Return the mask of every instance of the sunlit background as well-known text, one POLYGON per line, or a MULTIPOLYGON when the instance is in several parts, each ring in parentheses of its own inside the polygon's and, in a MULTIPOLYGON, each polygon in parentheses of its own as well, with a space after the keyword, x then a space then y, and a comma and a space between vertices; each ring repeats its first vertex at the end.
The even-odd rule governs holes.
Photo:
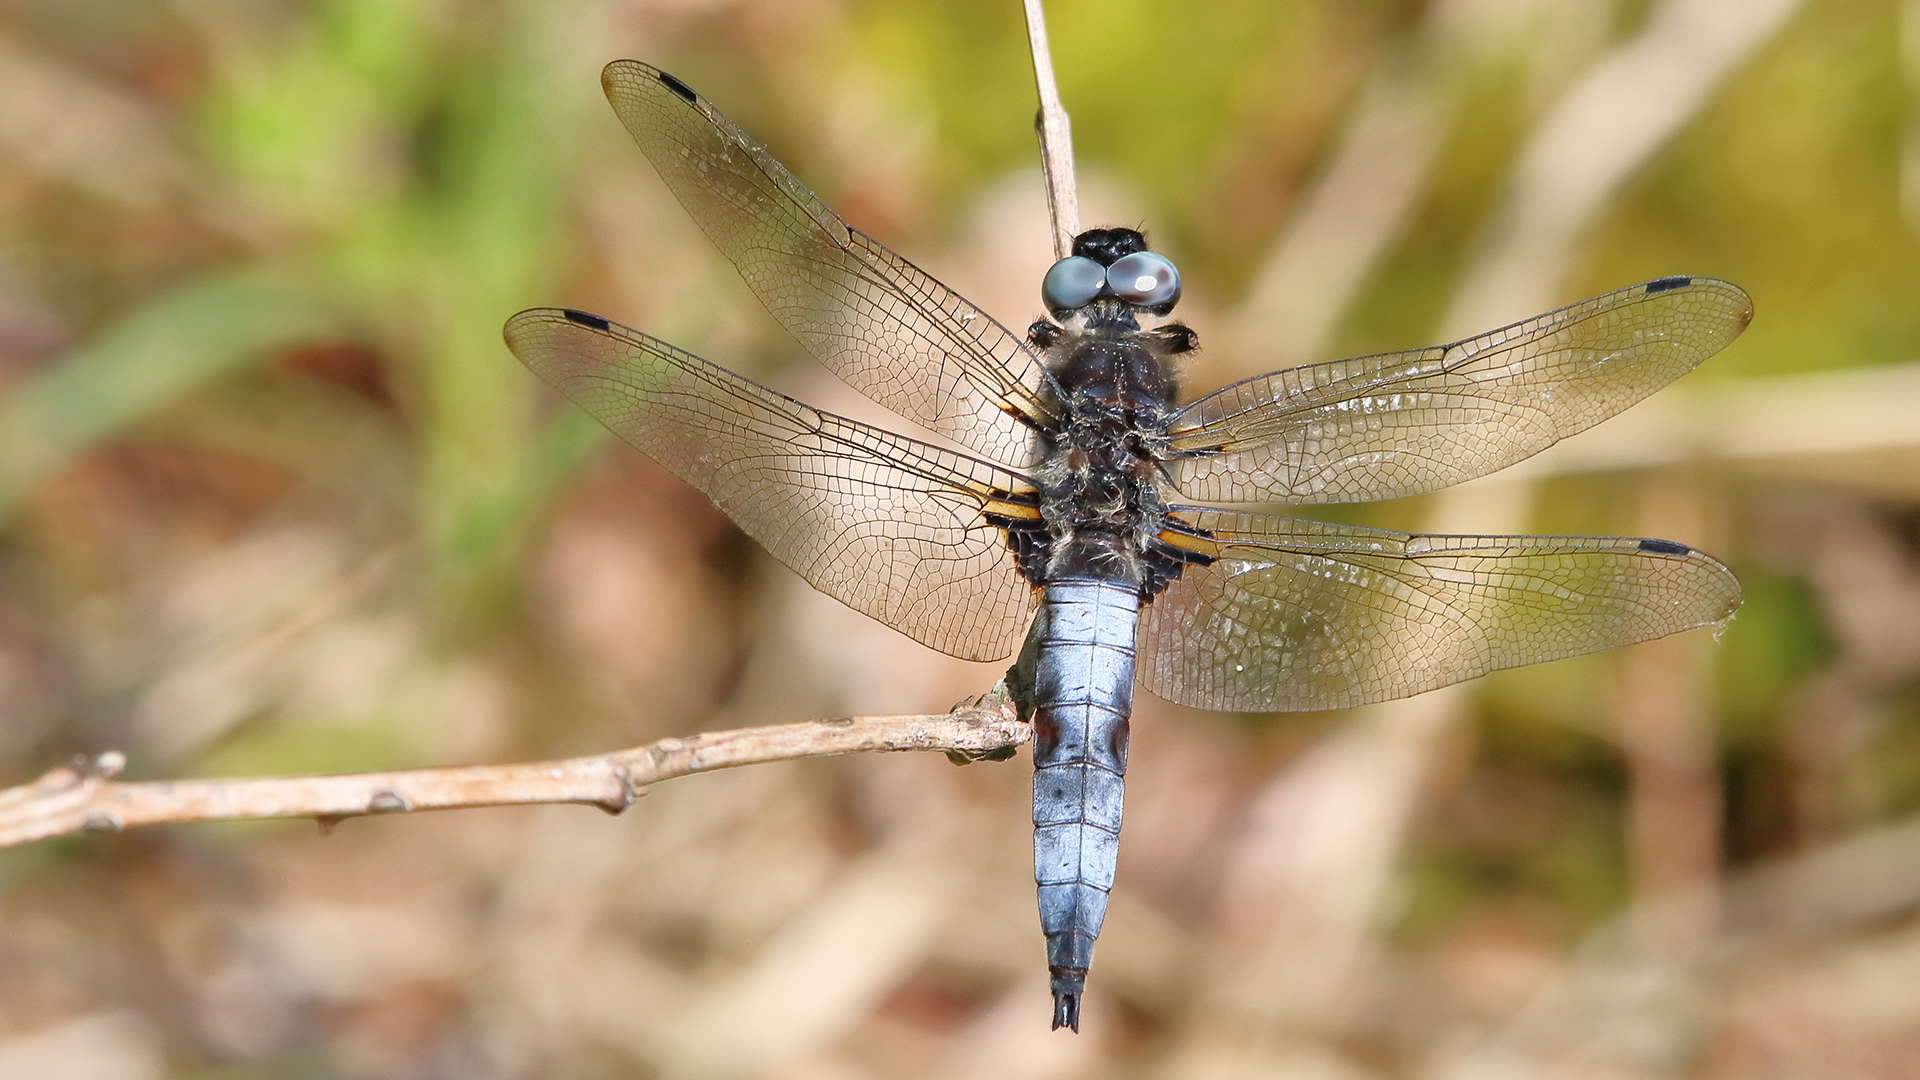
MULTIPOLYGON (((1286 364, 1452 339, 1628 283, 1677 272, 1729 277, 1756 298, 1749 333, 1668 392, 1500 477, 1428 498, 1338 511, 1351 521, 1443 531, 1655 534, 1707 548, 1736 568, 1747 603, 1731 625, 1351 713, 1237 717, 1139 702, 1120 875, 1078 1037, 1052 1032, 1031 879, 1027 759, 957 768, 935 755, 870 756, 757 768, 667 783, 617 819, 585 809, 494 810, 349 821, 325 838, 308 822, 173 827, 0 851, 0 1076, 54 1080, 1078 1078, 1911 1077, 1920 1047, 1920 72, 1920 1, 1901 0, 1055 0, 1048 11, 1089 224, 1143 224, 1187 278, 1183 314, 1207 346, 1185 373, 1196 391, 1286 364)), ((21 784, 74 753, 124 749, 136 778, 336 771, 583 754, 694 731, 833 715, 938 711, 993 684, 998 668, 950 661, 807 590, 690 491, 537 385, 500 344, 502 320, 524 306, 565 303, 636 325, 831 409, 862 408, 772 323, 661 186, 599 95, 598 68, 623 55, 660 63, 717 102, 851 219, 1017 328, 1034 318, 1050 248, 1032 133, 1033 79, 1016 0, 282 0, 6 0, 0 28, 0 781, 21 784)))

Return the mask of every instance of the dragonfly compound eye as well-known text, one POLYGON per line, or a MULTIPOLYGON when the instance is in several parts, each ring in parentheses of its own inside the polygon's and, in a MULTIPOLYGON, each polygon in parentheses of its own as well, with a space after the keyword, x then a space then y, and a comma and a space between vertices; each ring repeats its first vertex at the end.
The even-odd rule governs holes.
POLYGON ((1108 281, 1108 270, 1097 262, 1083 256, 1071 256, 1057 261, 1045 275, 1042 285, 1042 298, 1050 312, 1057 316, 1084 306, 1098 296, 1108 281))
POLYGON ((1141 251, 1119 258, 1106 271, 1106 280, 1113 292, 1128 302, 1164 313, 1177 304, 1181 289, 1179 274, 1169 259, 1153 252, 1141 251))

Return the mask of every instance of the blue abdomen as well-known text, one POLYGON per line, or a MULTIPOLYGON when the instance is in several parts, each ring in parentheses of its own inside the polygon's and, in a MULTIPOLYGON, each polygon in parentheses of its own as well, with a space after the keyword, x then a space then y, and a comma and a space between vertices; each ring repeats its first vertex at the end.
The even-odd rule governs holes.
POLYGON ((1139 600, 1138 584, 1072 577, 1048 584, 1021 657, 1010 675, 1016 701, 1034 727, 1035 776, 1033 809, 1036 884, 1055 1001, 1054 1025, 1077 1028, 1080 995, 1115 877, 1134 677, 1134 652, 1139 600))

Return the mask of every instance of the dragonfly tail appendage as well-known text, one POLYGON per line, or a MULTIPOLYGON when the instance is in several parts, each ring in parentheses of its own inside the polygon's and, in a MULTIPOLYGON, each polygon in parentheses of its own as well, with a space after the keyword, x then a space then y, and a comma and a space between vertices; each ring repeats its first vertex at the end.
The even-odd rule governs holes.
POLYGON ((1080 996, 1084 989, 1084 972, 1063 975, 1059 969, 1054 969, 1052 979, 1054 1000, 1053 1031, 1065 1026, 1077 1034, 1079 1027, 1079 1012, 1080 996))
POLYGON ((1086 579, 1052 582, 1009 682, 1023 715, 1034 724, 1035 877, 1055 1004, 1053 1026, 1077 1030, 1085 978, 1104 917, 1116 867, 1134 675, 1135 626, 1138 613, 1138 587, 1127 583, 1086 579))

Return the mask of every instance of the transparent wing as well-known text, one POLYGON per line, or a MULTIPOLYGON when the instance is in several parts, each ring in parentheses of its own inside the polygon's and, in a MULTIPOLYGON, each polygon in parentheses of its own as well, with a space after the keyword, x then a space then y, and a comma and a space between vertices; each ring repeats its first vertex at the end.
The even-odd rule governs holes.
POLYGON ((617 114, 673 193, 774 316, 835 374, 884 407, 998 461, 1024 467, 1034 456, 1032 429, 1018 417, 1044 420, 1050 413, 1037 391, 1051 378, 1020 338, 933 278, 845 222, 715 107, 674 78, 648 65, 622 59, 603 69, 602 84, 617 114))
POLYGON ((1188 498, 1210 502, 1349 502, 1391 498, 1426 492, 1497 471, 1621 411, 1678 378, 1730 343, 1752 319, 1751 299, 1740 288, 1717 278, 1672 277, 1632 286, 1455 344, 1285 369, 1226 387, 1187 406, 1172 420, 1171 479, 1188 498))
POLYGON ((993 465, 814 409, 643 334, 581 312, 538 308, 515 315, 505 326, 506 343, 527 366, 628 442, 703 492, 751 536, 815 588, 937 650, 972 660, 998 659, 1014 652, 1028 624, 1032 598, 1001 532, 985 515, 1024 513, 1004 499, 1030 489, 1023 477, 993 465))
POLYGON ((1711 556, 1670 541, 1598 537, 1412 535, 1268 515, 1178 507, 1175 517, 1211 534, 1215 562, 1189 568, 1141 615, 1138 662, 1142 680, 1154 693, 1183 705, 1233 711, 1301 710, 1346 707, 1416 694, 1500 669, 1599 651, 1725 620, 1742 601, 1734 574, 1711 556))

